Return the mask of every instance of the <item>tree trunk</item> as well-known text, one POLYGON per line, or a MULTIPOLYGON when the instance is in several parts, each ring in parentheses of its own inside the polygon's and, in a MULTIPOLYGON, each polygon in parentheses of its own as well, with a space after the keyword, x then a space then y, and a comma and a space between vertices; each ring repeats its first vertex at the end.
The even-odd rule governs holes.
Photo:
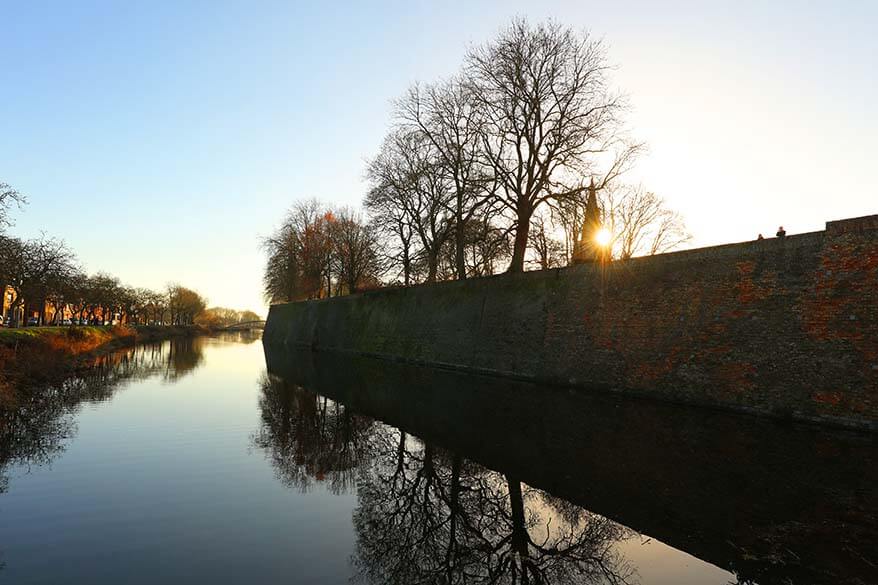
POLYGON ((530 208, 518 211, 518 219, 514 243, 512 259, 509 267, 508 272, 514 273, 523 272, 525 255, 527 250, 530 222, 532 211, 530 208))
POLYGON ((23 310, 23 303, 20 296, 16 296, 15 300, 11 306, 12 314, 12 319, 13 327, 19 327, 21 324, 21 314, 23 310))
POLYGON ((517 558, 520 571, 520 583, 529 583, 529 558, 528 543, 529 537, 527 531, 523 499, 520 481, 507 476, 507 483, 510 501, 512 520, 511 546, 517 558))
POLYGON ((507 483, 510 501, 513 532, 511 542, 514 550, 520 554, 527 552, 527 537, 523 499, 520 481, 511 477, 507 476, 507 483))
POLYGON ((456 537, 458 518, 459 504, 460 480, 462 462, 460 454, 455 454, 452 463, 451 492, 449 506, 449 538, 445 561, 446 569, 446 583, 453 583, 453 570, 456 558, 456 537))
POLYGON ((458 281, 467 279, 465 256, 465 238, 464 223, 461 215, 459 213, 456 219, 455 238, 455 262, 458 281))
POLYGON ((396 474, 402 473, 404 466, 404 460, 406 440, 406 434, 404 431, 400 431, 400 439, 398 444, 397 453, 397 463, 396 474))
POLYGON ((427 282, 432 283, 436 281, 436 279, 438 268, 438 250, 434 251, 430 250, 432 251, 428 251, 428 271, 427 282))
POLYGON ((410 285, 411 261, 410 257, 410 253, 408 244, 405 244, 403 255, 404 286, 409 287, 410 285))

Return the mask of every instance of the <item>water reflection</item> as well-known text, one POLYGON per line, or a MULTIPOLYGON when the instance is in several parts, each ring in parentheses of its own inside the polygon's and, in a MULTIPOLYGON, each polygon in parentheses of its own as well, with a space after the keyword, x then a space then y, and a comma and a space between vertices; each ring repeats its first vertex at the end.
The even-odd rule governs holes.
POLYGON ((380 583, 628 583, 634 572, 618 552, 615 544, 636 534, 620 525, 525 484, 514 476, 500 474, 463 458, 460 454, 432 445, 395 428, 353 413, 350 407, 278 378, 265 376, 262 381, 261 414, 263 423, 253 442, 266 451, 285 484, 307 491, 314 481, 324 482, 334 494, 356 489, 358 503, 354 518, 358 546, 353 560, 359 582, 380 583))
POLYGON ((352 469, 357 466, 356 565, 361 582, 522 583, 634 582, 638 576, 620 552, 625 541, 637 535, 624 524, 732 572, 739 583, 878 583, 874 559, 878 525, 874 437, 778 423, 730 414, 575 393, 521 383, 351 357, 273 351, 265 347, 270 377, 263 380, 261 447, 266 449, 284 477, 295 477, 297 487, 329 477, 336 491, 351 486, 352 469))
POLYGON ((334 494, 343 493, 355 485, 357 467, 364 459, 365 443, 364 438, 372 425, 370 420, 352 415, 349 409, 339 403, 266 375, 262 377, 260 402, 261 426, 253 439, 254 445, 265 450, 277 471, 279 479, 286 485, 307 493, 314 481, 324 482, 334 494))
POLYGON ((204 338, 177 338, 166 342, 140 345, 92 358, 74 375, 58 380, 54 384, 26 385, 15 389, 13 402, 0 410, 0 494, 8 488, 7 468, 14 466, 25 468, 47 465, 64 451, 66 445, 76 432, 76 415, 82 404, 107 401, 128 382, 159 376, 169 382, 174 382, 191 373, 202 364, 204 338))
MULTIPOLYGON (((772 423, 758 419, 564 391, 504 380, 357 358, 265 351, 269 374, 263 374, 263 348, 204 338, 142 346, 99 358, 79 375, 21 393, 16 407, 0 411, 0 475, 13 477, 9 492, 0 497, 0 562, 8 563, 2 574, 13 582, 189 582, 195 573, 205 582, 343 582, 351 578, 360 583, 679 583, 682 576, 694 583, 876 583, 878 472, 873 436, 772 423), (24 476, 28 469, 58 459, 52 469, 24 476), (112 399, 112 403, 84 410, 83 405, 112 399), (642 547, 643 533, 656 540, 642 547), (163 385, 186 381, 172 391, 163 385)), ((231 339, 248 344, 259 336, 237 335, 231 339)))
POLYGON ((357 535, 357 548, 354 561, 362 581, 372 583, 627 583, 633 572, 614 546, 618 541, 635 535, 622 526, 521 483, 517 478, 491 471, 456 454, 407 436, 405 432, 384 427, 370 438, 374 461, 359 474, 358 505, 354 518, 357 535))

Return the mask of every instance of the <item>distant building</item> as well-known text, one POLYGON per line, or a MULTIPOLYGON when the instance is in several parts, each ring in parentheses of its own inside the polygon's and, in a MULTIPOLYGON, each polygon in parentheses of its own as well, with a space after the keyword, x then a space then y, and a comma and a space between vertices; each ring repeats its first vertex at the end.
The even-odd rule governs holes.
POLYGON ((7 286, 3 286, 2 293, 2 307, 0 307, 0 316, 5 324, 5 322, 8 316, 11 322, 21 322, 24 320, 25 312, 24 307, 20 306, 14 310, 12 304, 15 297, 14 293, 11 287, 7 286))
MULTIPOLYGON (((64 304, 60 309, 56 309, 52 302, 48 301, 44 304, 30 302, 26 299, 16 307, 12 306, 15 296, 13 289, 8 286, 4 286, 2 292, 2 305, 0 305, 0 318, 5 325, 8 317, 10 325, 24 325, 32 319, 39 319, 44 314, 47 324, 59 324, 76 316, 68 304, 64 304)), ((98 319, 103 319, 103 309, 97 309, 94 314, 98 319)))
POLYGON ((579 264, 597 262, 606 262, 609 258, 609 248, 606 244, 599 241, 603 227, 601 219, 601 212, 596 194, 596 188, 592 179, 588 188, 588 194, 582 229, 579 239, 574 245, 572 264, 579 264))

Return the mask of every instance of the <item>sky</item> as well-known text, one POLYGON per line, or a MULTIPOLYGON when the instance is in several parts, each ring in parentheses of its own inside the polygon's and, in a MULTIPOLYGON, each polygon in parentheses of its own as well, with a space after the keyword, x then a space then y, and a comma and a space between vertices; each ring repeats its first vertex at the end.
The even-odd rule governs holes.
POLYGON ((43 232, 67 240, 88 272, 107 271, 129 285, 159 288, 172 281, 197 289, 215 305, 265 312, 260 283, 265 262, 258 242, 276 227, 294 200, 316 197, 330 204, 358 206, 365 191, 365 161, 376 152, 390 123, 391 101, 416 81, 434 81, 456 73, 468 47, 489 40, 514 17, 551 18, 602 39, 608 46, 614 85, 629 96, 629 133, 650 147, 626 179, 659 194, 684 217, 696 246, 754 239, 759 232, 769 237, 782 224, 789 234, 822 229, 827 220, 878 213, 878 2, 620 2, 562 1, 432 2, 223 2, 219 1, 55 2, 0 0, 0 178, 28 196, 29 204, 14 216, 13 234, 30 238, 43 232))

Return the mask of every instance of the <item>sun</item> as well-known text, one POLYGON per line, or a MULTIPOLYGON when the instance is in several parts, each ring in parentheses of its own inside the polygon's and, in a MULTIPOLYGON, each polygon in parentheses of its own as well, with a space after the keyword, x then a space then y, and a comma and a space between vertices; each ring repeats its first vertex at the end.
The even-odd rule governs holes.
POLYGON ((609 245, 612 239, 612 233, 608 229, 604 228, 600 228, 595 235, 595 240, 597 244, 603 247, 609 245))

